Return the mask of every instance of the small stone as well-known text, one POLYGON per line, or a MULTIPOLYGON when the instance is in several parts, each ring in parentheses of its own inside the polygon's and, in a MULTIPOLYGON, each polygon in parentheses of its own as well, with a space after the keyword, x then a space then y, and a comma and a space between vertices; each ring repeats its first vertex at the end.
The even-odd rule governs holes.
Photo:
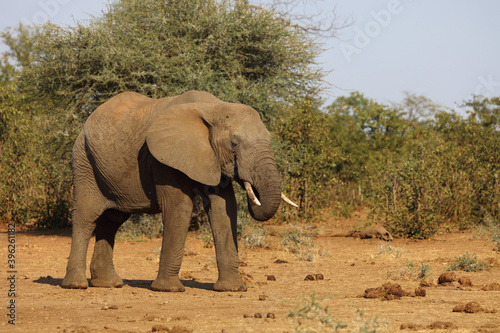
POLYGON ((421 279, 420 283, 420 287, 434 287, 435 285, 431 278, 427 277, 422 279, 421 279))
POLYGON ((314 281, 315 279, 313 275, 309 274, 305 277, 305 279, 303 280, 308 281, 314 281))
POLYGON ((154 325, 152 328, 152 332, 170 332, 170 330, 167 326, 158 324, 159 325, 154 325))
POLYGON ((252 318, 254 317, 250 314, 244 314, 243 317, 246 318, 252 318))
POLYGON ((422 287, 417 287, 415 290, 415 296, 424 297, 426 296, 426 289, 422 287))
POLYGON ((472 287, 472 282, 470 278, 466 277, 461 277, 458 281, 460 284, 461 285, 465 287, 472 287))
POLYGON ((273 275, 266 275, 267 281, 276 281, 276 277, 273 275))
POLYGON ((468 313, 477 313, 482 311, 480 304, 476 302, 470 302, 465 305, 465 312, 468 313))
POLYGON ((108 310, 109 308, 109 307, 105 305, 100 309, 103 310, 108 310))
POLYGON ((365 289, 365 293, 364 297, 367 298, 380 298, 385 296, 386 294, 386 290, 381 288, 370 288, 366 290, 365 289))
POLYGON ((438 283, 441 284, 451 283, 457 280, 456 274, 453 272, 445 272, 440 275, 438 279, 438 283))
POLYGON ((259 300, 262 301, 266 300, 267 298, 267 296, 265 295, 259 295, 259 300))
POLYGON ((258 313, 257 312, 254 316, 254 318, 262 318, 262 314, 258 313))
POLYGON ((117 310, 118 308, 118 306, 116 305, 111 305, 113 306, 109 306, 108 309, 117 310))
POLYGON ((459 304, 461 305, 456 305, 453 309, 452 311, 455 312, 464 312, 465 310, 465 304, 459 304))
POLYGON ((396 296, 397 297, 402 297, 404 293, 404 292, 400 285, 393 285, 387 290, 387 294, 396 296))
POLYGON ((314 276, 316 280, 324 280, 324 278, 323 274, 319 273, 320 274, 315 274, 314 276))
POLYGON ((279 259, 278 259, 273 263, 280 264, 288 263, 288 261, 279 259))
POLYGON ((275 314, 273 313, 268 313, 266 317, 270 319, 275 319, 275 314))

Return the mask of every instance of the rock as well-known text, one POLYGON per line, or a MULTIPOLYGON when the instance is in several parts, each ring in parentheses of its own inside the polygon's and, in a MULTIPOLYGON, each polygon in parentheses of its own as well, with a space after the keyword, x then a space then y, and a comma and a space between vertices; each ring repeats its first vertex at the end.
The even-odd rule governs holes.
POLYGON ((265 295, 259 295, 259 300, 262 301, 266 300, 267 298, 267 296, 265 295))
POLYGON ((262 318, 262 314, 258 313, 257 312, 254 316, 254 318, 262 318))
POLYGON ((377 238, 386 241, 391 241, 394 239, 393 238, 390 234, 385 228, 381 227, 373 227, 360 231, 352 231, 348 234, 348 238, 349 237, 364 239, 368 239, 377 238))
POLYGON ((442 285, 451 283, 457 280, 456 274, 453 272, 445 272, 440 275, 438 279, 438 283, 442 285))
POLYGON ((459 304, 461 305, 456 305, 453 309, 452 311, 455 312, 464 312, 465 310, 465 304, 459 304))
POLYGON ((381 298, 385 296, 386 294, 386 290, 381 288, 370 288, 366 290, 365 289, 365 293, 364 297, 367 298, 381 298))
POLYGON ((421 279, 420 283, 420 287, 434 287, 435 285, 431 278, 427 277, 421 279))
POLYGON ((276 279, 274 275, 266 275, 267 281, 276 281, 276 279))
POLYGON ((415 296, 421 297, 425 297, 426 295, 426 289, 422 287, 419 287, 415 289, 415 296))
POLYGON ((466 277, 461 277, 458 281, 460 284, 461 285, 465 287, 472 287, 472 282, 470 278, 466 277))
POLYGON ((288 263, 288 261, 279 259, 278 259, 273 263, 280 264, 288 263))
POLYGON ((465 310, 463 310, 467 313, 477 313, 482 311, 480 304, 476 302, 470 302, 465 305, 465 310))
POLYGON ((404 292, 400 285, 392 285, 391 287, 387 289, 387 294, 389 295, 393 295, 397 297, 402 297, 404 294, 404 292))
POLYGON ((270 319, 275 319, 275 314, 273 313, 268 313, 266 317, 270 319))
POLYGON ((308 274, 305 278, 304 280, 306 281, 310 281, 323 280, 324 278, 323 274, 319 273, 320 274, 308 274))

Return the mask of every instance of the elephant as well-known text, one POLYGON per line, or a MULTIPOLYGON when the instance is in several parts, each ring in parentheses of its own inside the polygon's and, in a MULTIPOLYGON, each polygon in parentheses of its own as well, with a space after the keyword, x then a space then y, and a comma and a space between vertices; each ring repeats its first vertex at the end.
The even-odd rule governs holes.
POLYGON ((91 277, 90 284, 94 287, 123 287, 123 281, 113 267, 113 252, 115 236, 118 229, 133 213, 161 213, 164 227, 158 274, 150 289, 157 291, 185 291, 179 275, 194 199, 198 194, 204 198, 214 239, 218 274, 214 289, 218 291, 245 291, 246 287, 238 272, 239 261, 236 230, 237 208, 232 181, 245 188, 250 215, 258 221, 266 221, 276 213, 282 199, 292 204, 281 192, 280 176, 271 150, 270 135, 256 110, 246 105, 224 102, 207 92, 190 91, 174 97, 153 99, 134 92, 120 93, 101 105, 89 116, 75 142, 72 150, 73 184, 72 236, 70 253, 62 288, 83 289, 89 287, 86 275, 86 256, 90 239, 95 230, 95 244, 90 266, 91 277))

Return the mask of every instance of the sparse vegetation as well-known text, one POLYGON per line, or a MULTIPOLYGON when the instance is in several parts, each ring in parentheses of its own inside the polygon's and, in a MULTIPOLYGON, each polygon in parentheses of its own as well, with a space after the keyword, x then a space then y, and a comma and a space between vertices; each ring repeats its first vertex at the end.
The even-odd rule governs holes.
POLYGON ((431 270, 430 266, 422 261, 418 264, 413 261, 407 259, 404 265, 400 266, 397 270, 391 270, 387 271, 387 278, 395 280, 403 279, 404 280, 413 280, 422 279, 431 276, 431 270))
POLYGON ((284 232, 281 237, 281 241, 282 249, 290 252, 294 254, 299 260, 310 261, 314 260, 315 256, 319 254, 314 241, 314 233, 296 225, 292 225, 290 229, 284 232))
POLYGON ((162 219, 160 214, 153 215, 145 214, 134 214, 120 227, 118 231, 116 236, 118 240, 136 241, 141 240, 158 237, 162 234, 163 230, 163 224, 162 219))
POLYGON ((456 257, 454 263, 446 270, 451 271, 455 271, 460 270, 468 272, 477 272, 487 270, 488 266, 486 262, 480 259, 478 259, 475 253, 470 254, 467 252, 461 256, 456 257))
POLYGON ((197 232, 197 238, 202 241, 203 241, 205 249, 206 248, 211 248, 215 245, 214 244, 213 236, 211 228, 209 224, 202 224, 199 228, 197 232))
POLYGON ((294 321, 295 325, 295 331, 307 333, 318 332, 340 332, 363 333, 369 333, 384 332, 387 323, 381 320, 377 317, 367 319, 364 311, 360 309, 356 309, 356 317, 351 324, 335 320, 329 309, 328 305, 324 304, 327 300, 319 297, 314 293, 310 296, 303 296, 301 302, 294 311, 290 311, 288 317, 294 321))
POLYGON ((394 258, 398 258, 402 256, 404 252, 404 250, 394 247, 384 242, 379 244, 379 251, 374 255, 375 257, 386 256, 390 256, 394 258))
POLYGON ((269 233, 265 231, 260 223, 255 222, 248 220, 248 222, 243 225, 241 234, 240 239, 242 245, 248 248, 262 248, 268 245, 268 239, 269 233))
POLYGON ((301 302, 294 311, 291 311, 288 315, 295 323, 295 332, 337 332, 341 329, 347 327, 347 323, 338 322, 334 319, 332 314, 330 313, 328 305, 324 305, 320 302, 324 301, 314 293, 311 296, 303 297, 301 302))

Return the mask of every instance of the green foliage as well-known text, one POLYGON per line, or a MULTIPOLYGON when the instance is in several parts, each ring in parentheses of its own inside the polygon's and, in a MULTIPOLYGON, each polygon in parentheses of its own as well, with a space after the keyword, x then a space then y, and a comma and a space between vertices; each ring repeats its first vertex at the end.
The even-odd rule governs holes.
POLYGON ((134 214, 120 227, 117 233, 117 239, 119 240, 136 241, 146 239, 156 238, 162 235, 163 229, 163 224, 162 219, 160 214, 153 215, 145 214, 134 214))
POLYGON ((231 102, 240 102, 253 106, 267 119, 272 117, 292 99, 307 94, 316 95, 323 74, 313 68, 314 60, 319 51, 317 45, 302 31, 293 27, 288 21, 277 18, 272 12, 224 0, 165 1, 147 0, 141 1, 121 0, 112 3, 102 17, 67 28, 51 25, 44 26, 46 33, 41 41, 44 50, 35 65, 25 72, 24 80, 36 83, 28 87, 42 96, 61 96, 66 109, 70 107, 78 113, 83 112, 82 118, 106 100, 122 91, 136 91, 155 98, 176 95, 192 89, 211 92, 223 100, 231 102))
POLYGON ((66 226, 69 220, 69 205, 71 193, 71 183, 68 162, 54 158, 65 153, 64 148, 59 145, 61 134, 52 132, 51 125, 57 121, 53 115, 44 115, 37 112, 40 102, 28 100, 26 96, 18 92, 14 85, 10 84, 0 87, 0 120, 0 166, 1 183, 0 194, 0 213, 3 221, 10 221, 32 227, 46 227, 50 228, 66 226))
POLYGON ((339 167, 340 175, 344 181, 358 181, 371 175, 374 169, 382 166, 391 155, 397 155, 402 151, 404 140, 404 133, 408 128, 408 124, 403 118, 403 114, 399 109, 381 104, 365 97, 360 92, 353 92, 347 97, 340 97, 327 108, 333 125, 330 130, 333 141, 348 157, 339 167))
POLYGON ((407 96, 401 106, 390 108, 365 98, 357 92, 346 98, 340 97, 329 109, 336 125, 332 128, 334 139, 348 157, 339 167, 339 178, 347 184, 358 183, 369 205, 388 230, 396 235, 414 238, 424 238, 433 236, 445 226, 455 226, 459 228, 468 228, 483 222, 489 216, 495 220, 499 215, 499 187, 498 176, 500 133, 497 128, 498 99, 488 99, 477 97, 465 104, 472 109, 467 120, 454 113, 442 110, 423 97, 407 96))
POLYGON ((292 201, 298 204, 300 208, 298 216, 294 215, 295 210, 287 206, 282 207, 280 218, 289 221, 295 218, 310 220, 316 218, 320 209, 329 205, 330 188, 337 183, 336 176, 338 172, 337 165, 346 158, 335 145, 329 134, 332 122, 328 115, 319 111, 312 101, 308 100, 302 102, 298 101, 288 115, 276 121, 274 125, 275 136, 275 156, 277 163, 284 178, 282 183, 286 185, 284 189, 292 201))
POLYGON ((454 263, 446 270, 451 271, 461 270, 468 272, 475 272, 487 270, 488 266, 486 262, 477 258, 477 255, 474 253, 470 255, 467 251, 464 255, 456 257, 454 263))
POLYGON ((38 56, 40 52, 38 41, 41 31, 40 27, 34 26, 27 26, 20 24, 14 28, 8 28, 4 31, 0 33, 0 37, 2 41, 9 49, 1 55, 0 62, 0 85, 11 84, 16 75, 18 70, 30 65, 38 56))

